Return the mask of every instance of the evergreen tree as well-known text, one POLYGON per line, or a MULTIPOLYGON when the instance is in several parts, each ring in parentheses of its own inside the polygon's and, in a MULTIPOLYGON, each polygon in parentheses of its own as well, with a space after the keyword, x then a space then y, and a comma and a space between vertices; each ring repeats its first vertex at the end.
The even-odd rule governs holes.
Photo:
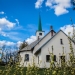
POLYGON ((21 44, 19 48, 20 50, 27 46, 29 44, 24 40, 22 44, 21 44))

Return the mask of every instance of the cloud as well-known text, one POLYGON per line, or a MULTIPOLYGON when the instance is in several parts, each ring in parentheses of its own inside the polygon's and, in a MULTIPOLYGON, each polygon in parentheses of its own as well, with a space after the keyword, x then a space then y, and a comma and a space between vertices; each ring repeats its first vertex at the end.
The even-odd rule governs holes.
POLYGON ((9 46, 15 45, 15 43, 13 42, 8 42, 10 41, 6 42, 6 45, 9 46))
POLYGON ((37 2, 35 4, 35 8, 41 8, 44 0, 37 0, 37 2))
MULTIPOLYGON (((55 15, 57 15, 57 16, 68 13, 70 12, 66 9, 68 8, 71 8, 71 0, 46 0, 45 5, 45 6, 51 8, 49 9, 54 9, 55 13, 54 11, 55 15)), ((35 8, 41 8, 44 1, 45 0, 37 0, 35 4, 35 8)))
POLYGON ((2 30, 0 27, 0 32, 2 30))
POLYGON ((5 32, 4 33, 0 27, 0 35, 4 36, 5 38, 7 35, 5 32))
POLYGON ((29 45, 30 44, 36 40, 36 36, 34 36, 32 35, 31 37, 26 39, 26 41, 29 45))
POLYGON ((13 42, 2 40, 4 41, 0 41, 0 46, 4 46, 2 45, 8 46, 12 46, 16 44, 13 42))
POLYGON ((53 3, 53 0, 47 0, 45 4, 46 6, 51 7, 53 3))
POLYGON ((24 39, 20 37, 23 35, 25 36, 24 33, 20 32, 20 30, 24 31, 25 29, 24 30, 23 26, 19 25, 19 20, 17 19, 14 20, 17 22, 13 22, 7 19, 7 17, 4 17, 0 18, 0 36, 4 38, 4 39, 8 39, 6 38, 10 39, 8 40, 19 41, 24 39))
POLYGON ((2 29, 5 28, 3 29, 8 28, 10 29, 14 27, 16 23, 11 22, 5 18, 0 18, 0 26, 2 29))
POLYGON ((22 40, 22 39, 19 35, 19 33, 17 36, 12 34, 8 36, 6 36, 12 40, 17 41, 22 40))
POLYGON ((2 10, 0 13, 1 14, 5 14, 2 10))
POLYGON ((8 46, 13 46, 14 47, 15 46, 19 48, 19 46, 20 46, 22 42, 20 41, 19 41, 16 43, 9 41, 3 40, 1 41, 0 42, 0 47, 5 46, 3 45, 8 46))
POLYGON ((37 31, 37 28, 35 24, 28 24, 27 27, 26 31, 31 32, 35 32, 36 29, 37 31))
POLYGON ((0 18, 0 35, 4 36, 5 37, 9 37, 9 33, 5 31, 8 31, 14 28, 16 24, 16 23, 11 22, 5 18, 0 18))
POLYGON ((62 27, 59 28, 62 30, 68 35, 69 31, 71 34, 70 34, 72 37, 73 33, 73 29, 72 25, 68 24, 70 25, 65 25, 62 27))
POLYGON ((45 4, 47 8, 48 7, 51 7, 49 8, 54 9, 56 15, 58 16, 64 14, 68 13, 70 12, 66 9, 71 7, 71 2, 70 1, 72 0, 47 0, 45 4))
POLYGON ((69 11, 58 5, 59 6, 56 6, 54 10, 56 15, 58 16, 64 14, 68 13, 69 11))
POLYGON ((0 30, 0 34, 5 37, 9 36, 4 32, 0 30))
POLYGON ((17 22, 18 26, 19 24, 19 20, 17 19, 14 20, 17 22))
POLYGON ((23 39, 18 36, 21 35, 17 32, 11 31, 9 33, 5 31, 5 32, 1 30, 1 27, 0 29, 0 35, 5 36, 3 37, 7 37, 12 40, 17 41, 18 41, 23 39))
POLYGON ((17 41, 21 40, 23 39, 19 37, 20 33, 16 31, 15 32, 13 31, 8 32, 10 33, 6 32, 3 32, 3 34, 1 33, 2 36, 7 37, 12 40, 17 41))
POLYGON ((18 41, 17 44, 18 49, 19 47, 19 46, 24 42, 18 41))

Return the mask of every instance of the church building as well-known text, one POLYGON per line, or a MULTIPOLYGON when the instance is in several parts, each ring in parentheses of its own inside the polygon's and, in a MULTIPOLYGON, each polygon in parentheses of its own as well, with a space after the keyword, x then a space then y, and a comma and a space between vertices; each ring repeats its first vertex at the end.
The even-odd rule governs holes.
POLYGON ((37 29, 36 34, 37 40, 33 42, 21 50, 19 50, 20 55, 22 59, 20 63, 22 65, 25 67, 26 67, 30 64, 31 66, 33 63, 34 62, 36 66, 41 68, 48 67, 46 68, 50 67, 50 60, 49 62, 50 58, 51 55, 49 54, 52 53, 54 54, 54 62, 56 63, 58 63, 56 62, 61 63, 61 61, 59 61, 62 57, 63 51, 65 55, 64 60, 66 60, 66 62, 69 58, 69 53, 71 52, 70 50, 69 39, 70 39, 75 53, 75 41, 67 37, 69 36, 66 34, 61 30, 57 31, 59 32, 54 31, 53 27, 51 25, 50 27, 50 31, 45 35, 44 36, 44 31, 42 30, 41 17, 39 14, 39 18, 38 31, 37 29))

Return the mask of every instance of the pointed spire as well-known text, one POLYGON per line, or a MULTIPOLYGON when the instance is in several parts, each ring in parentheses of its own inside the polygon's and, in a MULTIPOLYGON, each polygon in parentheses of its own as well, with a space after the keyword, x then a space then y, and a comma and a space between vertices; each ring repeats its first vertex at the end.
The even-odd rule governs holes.
POLYGON ((39 14, 39 20, 38 27, 38 31, 42 31, 42 27, 41 20, 40 12, 39 14))

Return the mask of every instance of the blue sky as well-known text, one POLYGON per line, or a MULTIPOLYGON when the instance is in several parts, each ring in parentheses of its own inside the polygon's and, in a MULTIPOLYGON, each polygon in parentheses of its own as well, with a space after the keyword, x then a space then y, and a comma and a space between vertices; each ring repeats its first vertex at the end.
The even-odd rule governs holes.
POLYGON ((19 44, 23 41, 25 40, 30 43, 34 40, 36 40, 35 33, 37 29, 38 25, 39 11, 41 15, 42 25, 42 27, 45 32, 45 34, 49 32, 50 30, 50 25, 53 25, 53 27, 56 32, 60 30, 61 29, 66 33, 70 32, 68 31, 72 32, 71 22, 70 21, 70 17, 72 17, 74 24, 75 22, 75 11, 73 10, 72 9, 72 5, 70 4, 70 0, 62 0, 64 1, 60 0, 0 0, 0 44, 12 45, 16 43, 19 44))

